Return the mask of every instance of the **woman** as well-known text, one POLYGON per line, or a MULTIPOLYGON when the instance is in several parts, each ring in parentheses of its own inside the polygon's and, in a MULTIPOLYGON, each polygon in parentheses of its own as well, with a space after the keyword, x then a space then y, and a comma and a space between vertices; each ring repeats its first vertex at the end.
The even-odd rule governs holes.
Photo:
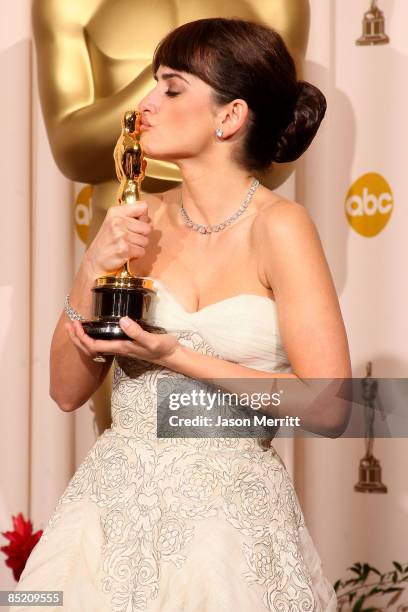
MULTIPOLYGON (((64 609, 94 611, 201 612, 283 610, 336 610, 336 595, 324 575, 289 476, 275 448, 257 438, 156 438, 157 384, 192 379, 342 378, 350 376, 348 345, 336 294, 316 230, 304 208, 260 186, 253 176, 272 163, 297 159, 311 142, 325 113, 325 97, 312 85, 297 81, 295 66, 280 36, 268 28, 241 20, 207 19, 185 24, 169 34, 155 51, 154 68, 157 85, 138 105, 143 114, 142 143, 147 156, 177 163, 183 176, 183 186, 131 206, 112 207, 85 256, 53 338, 51 353, 51 395, 64 412, 78 409, 102 383, 116 354, 112 404, 113 426, 99 438, 72 479, 22 575, 18 589, 64 590, 64 609), (121 320, 128 341, 96 341, 86 336, 76 316, 91 316, 91 290, 95 278, 119 268, 131 257, 133 273, 154 278, 157 290, 148 320, 167 329, 168 334, 151 334, 130 320, 121 320)), ((336 436, 344 428, 344 414, 325 411, 319 423, 326 435, 336 436)), ((310 418, 309 430, 319 425, 310 418)))

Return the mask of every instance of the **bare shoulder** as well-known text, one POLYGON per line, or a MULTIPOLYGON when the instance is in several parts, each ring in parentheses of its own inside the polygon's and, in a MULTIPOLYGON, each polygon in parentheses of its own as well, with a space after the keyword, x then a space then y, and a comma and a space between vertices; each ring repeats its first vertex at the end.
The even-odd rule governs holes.
POLYGON ((271 248, 277 247, 281 247, 283 241, 286 245, 294 240, 303 240, 317 235, 317 229, 309 213, 303 205, 295 201, 280 197, 275 193, 265 190, 269 192, 264 197, 264 202, 257 214, 253 224, 253 236, 257 244, 263 245, 265 239, 271 248))
POLYGON ((306 277, 306 270, 314 269, 321 271, 321 278, 326 277, 327 265, 321 241, 316 227, 310 215, 303 205, 285 198, 277 199, 273 197, 263 205, 256 216, 253 225, 252 242, 257 255, 259 276, 262 283, 277 295, 283 286, 288 286, 291 282, 298 283, 301 276, 306 277))

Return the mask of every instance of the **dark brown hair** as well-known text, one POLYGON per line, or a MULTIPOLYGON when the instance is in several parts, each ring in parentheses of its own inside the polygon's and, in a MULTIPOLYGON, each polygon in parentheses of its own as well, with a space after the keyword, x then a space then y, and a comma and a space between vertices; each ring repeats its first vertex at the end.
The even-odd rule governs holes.
POLYGON ((210 18, 187 23, 170 32, 159 44, 155 51, 153 62, 154 73, 162 65, 195 75, 212 87, 216 104, 225 104, 237 98, 245 99, 250 110, 243 149, 236 152, 235 159, 248 170, 265 170, 273 161, 286 162, 295 160, 306 150, 312 141, 325 114, 326 100, 321 91, 309 83, 297 80, 295 64, 281 36, 274 30, 262 25, 238 19, 210 18))

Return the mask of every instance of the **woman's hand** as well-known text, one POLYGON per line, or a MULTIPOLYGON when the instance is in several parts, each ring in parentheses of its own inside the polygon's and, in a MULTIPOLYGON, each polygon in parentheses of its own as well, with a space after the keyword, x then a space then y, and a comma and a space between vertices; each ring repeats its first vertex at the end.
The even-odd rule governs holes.
POLYGON ((115 272, 121 268, 129 259, 140 258, 145 254, 145 249, 148 243, 148 236, 152 229, 151 220, 148 216, 148 206, 146 202, 141 200, 134 204, 123 204, 110 207, 102 224, 96 236, 84 256, 84 260, 90 267, 96 277, 115 272))
POLYGON ((120 318, 120 324, 123 331, 129 336, 129 340, 97 340, 93 339, 85 333, 80 322, 74 321, 65 325, 68 333, 72 341, 79 350, 89 357, 93 358, 100 355, 121 355, 127 357, 139 359, 159 364, 173 354, 177 348, 181 346, 176 337, 169 334, 159 334, 148 332, 141 327, 138 323, 127 317, 120 318))

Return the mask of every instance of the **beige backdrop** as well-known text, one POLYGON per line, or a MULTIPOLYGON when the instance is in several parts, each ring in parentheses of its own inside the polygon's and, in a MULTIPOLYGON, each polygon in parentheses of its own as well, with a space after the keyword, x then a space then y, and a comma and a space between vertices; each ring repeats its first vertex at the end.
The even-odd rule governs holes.
MULTIPOLYGON (((317 224, 335 281, 349 338, 354 377, 363 377, 368 360, 373 361, 373 375, 379 377, 408 377, 408 290, 403 278, 407 260, 408 192, 405 164, 408 138, 407 103, 407 41, 408 3, 404 0, 379 0, 378 5, 384 12, 390 45, 355 46, 355 40, 362 34, 361 21, 370 4, 367 0, 339 1, 311 0, 312 16, 305 77, 321 86, 328 98, 327 118, 316 142, 299 163, 296 180, 296 196, 311 212, 317 224), (386 226, 378 235, 366 238, 350 227, 344 212, 346 195, 351 185, 362 175, 373 172, 381 174, 390 185, 394 198, 394 208, 386 226)), ((295 482, 312 535, 324 561, 330 578, 339 577, 353 561, 367 562, 384 569, 390 569, 392 559, 407 563, 408 519, 408 448, 407 439, 376 439, 373 450, 383 466, 383 482, 388 486, 388 494, 367 495, 353 491, 359 462, 364 450, 364 440, 354 439, 302 441, 296 445, 295 482)))
MULTIPOLYGON (((407 42, 408 5, 405 0, 380 0, 379 4, 386 14, 390 45, 379 47, 356 47, 354 41, 361 33, 361 21, 369 0, 311 0, 311 31, 305 77, 320 85, 329 100, 328 115, 316 141, 299 163, 296 175, 278 191, 307 205, 318 227, 337 286, 350 342, 354 376, 364 376, 366 361, 373 360, 375 376, 408 376, 407 292, 402 263, 407 261, 405 229, 408 225, 407 187, 403 180, 403 150, 408 137, 405 110, 407 103, 407 42), (376 237, 365 238, 350 228, 344 213, 345 194, 356 179, 367 172, 381 173, 391 186, 395 205, 386 227, 376 237)), ((0 289, 2 398, 1 405, 2 440, 0 448, 0 532, 11 528, 11 515, 21 511, 32 519, 35 529, 44 528, 56 502, 96 436, 90 403, 73 414, 63 414, 48 396, 48 355, 51 336, 84 246, 74 231, 74 198, 83 186, 69 184, 57 170, 49 150, 39 107, 31 40, 29 0, 3 0, 1 7, 0 67, 3 86, 0 111, 3 157, 0 171, 3 188, 3 233, 0 248, 3 263, 0 289)), ((408 520, 407 443, 405 439, 377 440, 373 450, 383 465, 383 480, 388 487, 387 495, 364 495, 353 491, 365 441, 356 439, 322 440, 299 441, 277 440, 276 445, 293 477, 310 530, 330 581, 339 578, 353 561, 365 561, 385 569, 393 559, 407 563, 408 520)), ((14 588, 13 577, 0 556, 0 588, 14 588)))

